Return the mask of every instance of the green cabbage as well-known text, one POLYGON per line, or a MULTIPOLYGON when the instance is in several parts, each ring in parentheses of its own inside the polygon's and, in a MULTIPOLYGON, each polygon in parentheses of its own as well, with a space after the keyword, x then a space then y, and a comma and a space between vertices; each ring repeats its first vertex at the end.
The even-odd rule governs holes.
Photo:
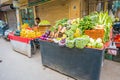
POLYGON ((87 45, 90 40, 89 37, 90 36, 84 35, 82 37, 78 38, 76 38, 75 43, 76 48, 82 49, 83 48, 87 45))
POLYGON ((102 48, 103 47, 103 43, 97 43, 96 46, 96 48, 102 48))
POLYGON ((82 49, 83 48, 86 46, 85 43, 84 39, 76 39, 75 44, 76 48, 82 49))
POLYGON ((71 48, 75 47, 74 46, 74 39, 72 40, 66 39, 66 47, 71 48))

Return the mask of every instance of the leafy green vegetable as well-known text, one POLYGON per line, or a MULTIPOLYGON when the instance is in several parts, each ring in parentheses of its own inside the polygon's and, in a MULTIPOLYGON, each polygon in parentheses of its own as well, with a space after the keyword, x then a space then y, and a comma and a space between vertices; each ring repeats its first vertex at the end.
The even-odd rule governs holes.
POLYGON ((102 48, 103 46, 102 40, 103 39, 99 38, 95 40, 91 38, 90 39, 90 40, 88 44, 87 43, 87 47, 98 48, 102 48))
POLYGON ((74 38, 73 40, 69 40, 67 37, 66 42, 66 47, 71 48, 75 47, 74 46, 74 38))
POLYGON ((83 48, 87 45, 90 40, 89 37, 90 36, 84 35, 82 37, 78 38, 75 40, 75 44, 76 48, 82 49, 83 48))
POLYGON ((95 24, 95 23, 92 17, 88 15, 88 16, 83 17, 80 21, 80 26, 78 27, 82 30, 83 34, 85 30, 90 30, 94 28, 95 24))
POLYGON ((54 26, 50 28, 50 31, 53 32, 55 31, 55 27, 54 26))
POLYGON ((98 20, 98 24, 102 24, 106 27, 104 28, 105 34, 103 40, 103 42, 105 42, 109 41, 110 33, 110 29, 112 25, 113 20, 108 14, 108 12, 100 12, 99 15, 98 20))
POLYGON ((74 32, 71 30, 69 30, 64 33, 69 37, 74 36, 74 32))
POLYGON ((95 42, 90 44, 92 45, 92 48, 96 48, 96 44, 98 43, 95 42))
POLYGON ((38 24, 41 25, 50 25, 50 22, 47 20, 43 20, 38 24))
POLYGON ((92 47, 92 45, 93 44, 89 43, 88 42, 87 47, 92 47))
POLYGON ((72 24, 70 30, 72 30, 74 33, 78 27, 78 25, 76 24, 72 24))
POLYGON ((56 25, 54 26, 58 27, 59 25, 66 26, 67 24, 68 19, 66 18, 56 21, 56 25))
POLYGON ((84 39, 76 39, 75 44, 76 48, 82 49, 83 48, 86 46, 84 43, 85 42, 84 39))
MULTIPOLYGON (((104 29, 105 33, 103 40, 103 42, 105 42, 109 41, 110 34, 110 30, 112 23, 114 20, 113 18, 108 15, 108 12, 103 12, 97 13, 97 12, 90 15, 89 16, 93 23, 94 22, 96 26, 97 24, 100 25, 104 25, 104 29)), ((84 32, 85 27, 83 30, 84 32)), ((88 27, 87 29, 89 29, 88 27)))
POLYGON ((103 43, 97 43, 96 46, 96 48, 102 48, 103 47, 103 43))

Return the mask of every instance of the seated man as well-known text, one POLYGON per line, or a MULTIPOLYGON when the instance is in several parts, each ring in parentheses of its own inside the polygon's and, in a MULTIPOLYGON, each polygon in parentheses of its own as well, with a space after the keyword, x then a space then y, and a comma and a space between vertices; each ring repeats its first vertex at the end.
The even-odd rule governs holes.
POLYGON ((39 17, 35 18, 35 25, 38 26, 41 21, 39 17))

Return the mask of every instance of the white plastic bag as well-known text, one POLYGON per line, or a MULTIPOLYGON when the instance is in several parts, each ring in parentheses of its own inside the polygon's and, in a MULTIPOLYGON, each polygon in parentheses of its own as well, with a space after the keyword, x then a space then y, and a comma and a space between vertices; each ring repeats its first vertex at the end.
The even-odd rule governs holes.
POLYGON ((115 42, 111 42, 108 49, 108 54, 115 55, 116 57, 117 53, 117 50, 115 42))

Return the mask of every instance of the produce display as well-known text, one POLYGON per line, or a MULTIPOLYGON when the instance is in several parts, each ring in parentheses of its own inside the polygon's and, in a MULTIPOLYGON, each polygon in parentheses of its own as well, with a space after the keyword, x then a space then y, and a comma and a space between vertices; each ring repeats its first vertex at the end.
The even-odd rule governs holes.
POLYGON ((94 48, 98 48, 100 49, 104 47, 104 42, 105 44, 108 40, 109 42, 110 36, 110 32, 113 20, 112 19, 108 14, 108 12, 99 12, 101 13, 94 12, 96 13, 93 13, 80 19, 80 18, 75 19, 71 20, 65 18, 60 20, 56 21, 56 23, 52 28, 51 26, 50 30, 46 31, 46 33, 41 36, 41 40, 45 40, 50 41, 57 43, 58 43, 59 46, 65 46, 71 48, 75 48, 73 47, 77 48, 82 49, 85 47, 94 48), (88 29, 88 33, 86 33, 87 31, 88 29), (96 34, 92 33, 95 32, 96 34), (102 33, 100 32, 101 30, 102 32, 102 33), (93 35, 88 35, 91 34, 93 35), (96 37, 93 37, 94 36, 96 37))
POLYGON ((28 24, 24 23, 26 24, 23 24, 21 27, 20 36, 24 38, 36 38, 41 36, 41 33, 36 26, 32 28, 30 28, 28 24))

